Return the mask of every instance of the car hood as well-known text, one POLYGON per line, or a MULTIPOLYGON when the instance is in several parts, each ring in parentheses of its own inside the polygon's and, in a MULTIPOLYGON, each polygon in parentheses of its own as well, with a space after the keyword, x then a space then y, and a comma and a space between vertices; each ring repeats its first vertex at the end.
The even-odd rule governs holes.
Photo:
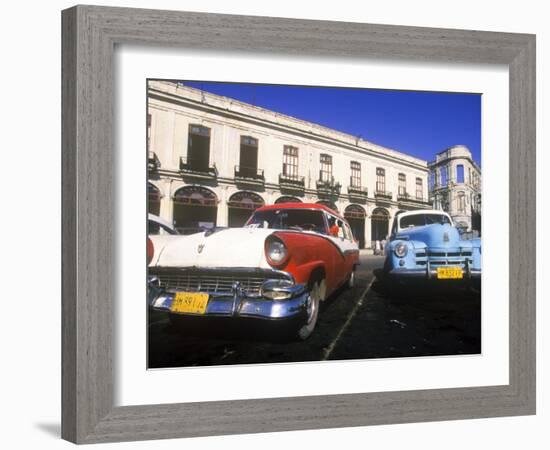
POLYGON ((472 245, 467 241, 461 241, 458 230, 454 227, 448 224, 432 224, 430 225, 420 226, 404 230, 397 234, 396 240, 402 239, 406 240, 423 242, 428 247, 446 248, 455 247, 468 247, 472 245))
POLYGON ((227 228, 210 233, 204 232, 183 236, 171 236, 157 241, 155 237, 151 237, 155 250, 155 256, 150 266, 175 267, 233 268, 237 267, 256 268, 270 268, 265 258, 264 247, 265 239, 275 230, 258 228, 227 228))

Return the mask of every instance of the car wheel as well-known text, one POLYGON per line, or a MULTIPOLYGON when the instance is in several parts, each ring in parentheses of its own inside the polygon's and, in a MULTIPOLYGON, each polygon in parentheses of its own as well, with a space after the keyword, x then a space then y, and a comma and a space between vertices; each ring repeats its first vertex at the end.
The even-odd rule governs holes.
POLYGON ((315 328, 317 322, 319 311, 321 296, 322 288, 321 290, 322 280, 313 283, 309 293, 308 301, 306 307, 306 319, 304 324, 299 328, 298 332, 298 336, 301 340, 305 340, 311 335, 315 328))

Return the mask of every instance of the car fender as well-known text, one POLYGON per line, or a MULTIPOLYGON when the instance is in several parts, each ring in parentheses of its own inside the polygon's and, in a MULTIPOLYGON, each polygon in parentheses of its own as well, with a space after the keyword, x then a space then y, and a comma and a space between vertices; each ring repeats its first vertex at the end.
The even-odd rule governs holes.
POLYGON ((425 249, 427 246, 424 242, 415 240, 401 239, 396 239, 389 242, 386 248, 386 261, 384 267, 387 271, 399 267, 406 268, 411 268, 415 267, 416 251, 421 249, 425 249), (402 243, 406 244, 408 248, 408 252, 406 256, 402 258, 395 255, 394 250, 397 245, 402 243), (404 259, 404 266, 399 266, 399 261, 404 259))
POLYGON ((293 266, 287 269, 294 277, 296 282, 306 284, 310 281, 312 274, 316 271, 323 273, 326 277, 326 267, 323 261, 312 261, 307 263, 293 266))

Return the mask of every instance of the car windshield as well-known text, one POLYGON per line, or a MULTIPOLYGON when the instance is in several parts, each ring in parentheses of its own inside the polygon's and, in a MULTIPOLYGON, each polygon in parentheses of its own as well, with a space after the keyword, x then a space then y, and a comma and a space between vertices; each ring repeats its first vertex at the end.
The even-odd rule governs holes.
POLYGON ((320 233, 326 234, 325 224, 322 211, 301 209, 270 209, 268 210, 256 211, 247 223, 247 227, 254 227, 278 229, 292 229, 302 231, 314 231, 320 233))
POLYGON ((400 220, 400 228, 402 229, 433 224, 450 224, 450 220, 446 215, 440 214, 416 214, 408 216, 402 217, 400 220))

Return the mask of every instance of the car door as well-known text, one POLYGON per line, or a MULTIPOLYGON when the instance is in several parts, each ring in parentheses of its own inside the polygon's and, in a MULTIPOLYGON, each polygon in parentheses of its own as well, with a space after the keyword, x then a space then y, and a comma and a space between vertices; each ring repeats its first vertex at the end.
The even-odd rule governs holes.
POLYGON ((338 226, 338 231, 337 235, 329 234, 329 238, 335 250, 332 253, 332 264, 333 272, 331 277, 333 286, 335 288, 347 280, 357 260, 358 254, 358 245, 354 242, 353 237, 348 224, 343 220, 337 217, 327 213, 327 218, 330 223, 335 222, 338 226))

